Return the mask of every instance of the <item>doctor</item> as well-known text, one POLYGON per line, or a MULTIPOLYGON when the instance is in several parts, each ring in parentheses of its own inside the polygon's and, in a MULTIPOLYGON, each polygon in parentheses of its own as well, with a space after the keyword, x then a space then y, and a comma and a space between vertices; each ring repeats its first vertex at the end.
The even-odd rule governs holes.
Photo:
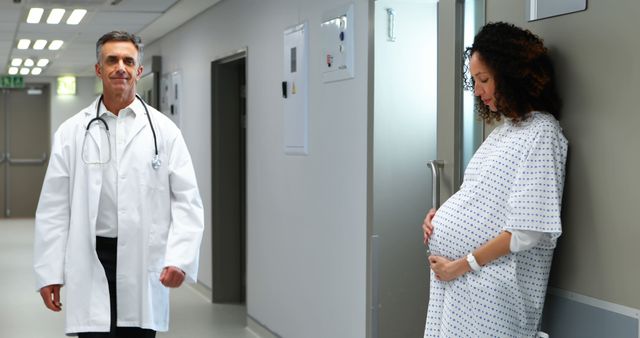
POLYGON ((117 31, 103 35, 97 42, 95 73, 103 82, 103 95, 86 108, 63 123, 55 134, 49 163, 36 214, 34 261, 37 287, 46 307, 54 311, 62 311, 60 290, 65 285, 66 333, 87 337, 155 337, 155 331, 168 331, 169 307, 169 288, 178 287, 186 280, 196 282, 199 250, 204 225, 203 208, 190 156, 180 131, 169 119, 136 97, 136 84, 142 73, 142 46, 137 36, 117 31), (89 122, 99 115, 104 121, 89 122), (160 161, 154 158, 156 152, 160 161))

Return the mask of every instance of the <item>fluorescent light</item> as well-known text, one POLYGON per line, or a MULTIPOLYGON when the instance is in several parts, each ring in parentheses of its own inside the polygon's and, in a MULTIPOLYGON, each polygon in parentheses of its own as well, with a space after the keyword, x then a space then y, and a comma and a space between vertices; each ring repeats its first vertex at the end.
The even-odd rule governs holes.
POLYGON ((84 9, 74 9, 73 11, 67 20, 66 23, 70 25, 78 25, 88 11, 84 9))
POLYGON ((30 73, 30 69, 28 68, 21 68, 20 70, 20 74, 22 75, 26 75, 30 73))
POLYGON ((47 40, 39 39, 35 41, 33 45, 33 49, 37 50, 41 50, 44 49, 47 43, 47 40))
POLYGON ((27 19, 27 23, 33 24, 37 24, 39 23, 44 12, 44 8, 31 8, 28 15, 27 19))
POLYGON ((27 67, 31 67, 34 66, 34 61, 32 59, 28 58, 24 60, 24 62, 23 66, 27 67))
POLYGON ((11 66, 18 67, 22 64, 22 59, 20 58, 13 58, 11 62, 11 66))
POLYGON ((16 75, 18 72, 20 70, 16 67, 10 67, 8 71, 9 75, 16 75))
POLYGON ((20 39, 17 46, 18 49, 28 49, 31 42, 31 40, 27 39, 20 39))
POLYGON ((37 63, 37 66, 40 67, 44 67, 48 65, 49 61, 50 60, 45 58, 43 59, 39 59, 37 63))
POLYGON ((31 72, 32 75, 40 75, 42 71, 42 68, 36 67, 32 69, 31 72))
POLYGON ((61 40, 54 40, 50 43, 49 48, 49 50, 56 50, 60 49, 63 44, 63 41, 61 40))
POLYGON ((59 24, 63 17, 65 13, 65 9, 55 8, 53 9, 52 9, 47 19, 47 24, 59 24))

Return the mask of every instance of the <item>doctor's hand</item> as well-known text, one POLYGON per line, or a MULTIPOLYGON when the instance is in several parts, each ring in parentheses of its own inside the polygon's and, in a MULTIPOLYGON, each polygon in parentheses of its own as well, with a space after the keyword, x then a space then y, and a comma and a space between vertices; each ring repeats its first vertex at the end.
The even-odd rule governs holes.
POLYGON ((466 273, 470 271, 471 269, 466 260, 466 257, 461 259, 455 260, 450 260, 444 257, 432 255, 428 257, 431 269, 435 274, 436 279, 442 281, 449 281, 453 280, 466 273))
POLYGON ((180 286, 183 282, 185 278, 186 274, 180 269, 174 266, 167 266, 162 270, 160 277, 160 282, 166 287, 175 288, 180 286))
POLYGON ((62 305, 60 301, 60 290, 62 286, 61 284, 53 284, 45 286, 40 289, 40 294, 44 302, 46 307, 53 311, 57 312, 61 311, 62 305))
POLYGON ((436 211, 437 210, 433 208, 431 209, 430 209, 425 218, 422 225, 424 239, 423 237, 423 242, 426 246, 433 232, 433 228, 432 219, 434 218, 436 211))

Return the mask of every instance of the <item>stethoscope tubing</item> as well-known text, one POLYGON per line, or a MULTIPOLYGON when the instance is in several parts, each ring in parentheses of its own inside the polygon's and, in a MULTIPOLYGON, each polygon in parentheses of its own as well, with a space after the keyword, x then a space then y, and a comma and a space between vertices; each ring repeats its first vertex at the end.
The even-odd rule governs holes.
MULTIPOLYGON (((154 143, 155 154, 153 162, 154 169, 157 169, 156 166, 160 167, 159 166, 158 148, 157 143, 157 138, 154 127, 152 123, 149 111, 147 106, 143 99, 136 93, 135 96, 142 104, 145 110, 152 133, 153 137, 154 143)), ((86 131, 90 131, 89 130, 92 124, 97 121, 101 122, 105 127, 108 133, 109 129, 107 122, 100 116, 100 107, 103 100, 103 95, 101 95, 97 103, 96 108, 96 117, 90 120, 86 127, 86 131)))

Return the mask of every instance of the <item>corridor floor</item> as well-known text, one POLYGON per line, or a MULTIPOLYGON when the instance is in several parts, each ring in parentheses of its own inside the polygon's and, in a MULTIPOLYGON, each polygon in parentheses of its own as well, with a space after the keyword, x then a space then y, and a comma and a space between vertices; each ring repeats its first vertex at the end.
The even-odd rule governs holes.
MULTIPOLYGON (((53 338, 64 337, 64 319, 62 313, 54 313, 45 308, 39 295, 35 290, 32 266, 33 234, 34 219, 5 219, 0 221, 0 289, 2 293, 2 300, 0 304, 0 338, 53 338)), ((258 338, 255 334, 246 329, 246 307, 242 305, 228 305, 214 304, 189 285, 171 291, 171 310, 170 331, 166 333, 158 333, 157 338, 258 338)))

